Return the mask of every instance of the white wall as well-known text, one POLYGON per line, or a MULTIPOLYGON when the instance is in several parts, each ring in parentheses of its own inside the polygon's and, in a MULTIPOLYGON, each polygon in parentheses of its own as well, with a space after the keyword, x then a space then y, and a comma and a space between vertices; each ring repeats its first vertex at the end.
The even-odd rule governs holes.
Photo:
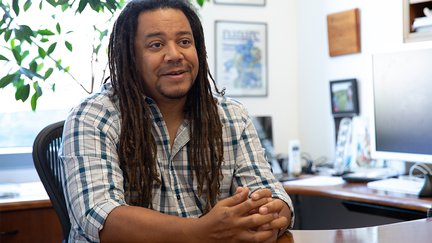
POLYGON ((297 39, 297 23, 296 0, 267 0, 266 6, 241 6, 216 4, 207 2, 200 12, 205 33, 210 67, 214 75, 215 52, 214 47, 214 22, 217 20, 262 22, 267 23, 268 42, 267 46, 268 50, 268 96, 252 98, 236 97, 236 99, 242 102, 248 109, 250 115, 271 115, 273 118, 273 133, 276 153, 287 153, 289 139, 299 138, 298 109, 298 64, 297 60, 298 56, 297 39))
POLYGON ((268 51, 269 93, 267 98, 239 98, 248 108, 252 115, 272 115, 274 120, 275 151, 279 153, 286 153, 289 139, 300 138, 302 151, 310 154, 314 158, 326 156, 330 161, 334 159, 334 123, 330 108, 329 81, 350 78, 356 78, 358 82, 360 105, 360 116, 369 119, 371 112, 371 100, 372 70, 371 55, 376 52, 393 51, 410 48, 425 47, 432 47, 432 41, 428 41, 412 43, 403 43, 403 0, 362 0, 268 0, 265 7, 236 6, 207 3, 201 11, 209 50, 209 59, 210 67, 214 67, 214 20, 225 20, 260 21, 268 23, 268 51), (327 25, 326 18, 328 14, 347 10, 359 7, 360 12, 361 42, 361 53, 330 57, 328 53, 327 25))

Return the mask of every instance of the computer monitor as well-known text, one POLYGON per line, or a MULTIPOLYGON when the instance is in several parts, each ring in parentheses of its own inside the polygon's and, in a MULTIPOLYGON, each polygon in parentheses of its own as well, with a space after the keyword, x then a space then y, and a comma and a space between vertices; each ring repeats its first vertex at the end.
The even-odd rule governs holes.
POLYGON ((417 49, 388 53, 380 53, 372 55, 373 77, 373 113, 371 125, 371 155, 373 159, 396 160, 411 162, 421 162, 432 163, 432 49, 417 49))
POLYGON ((265 150, 266 155, 269 161, 275 158, 276 156, 273 147, 273 140, 272 121, 272 117, 270 116, 253 116, 252 119, 254 125, 256 129, 262 146, 265 150))

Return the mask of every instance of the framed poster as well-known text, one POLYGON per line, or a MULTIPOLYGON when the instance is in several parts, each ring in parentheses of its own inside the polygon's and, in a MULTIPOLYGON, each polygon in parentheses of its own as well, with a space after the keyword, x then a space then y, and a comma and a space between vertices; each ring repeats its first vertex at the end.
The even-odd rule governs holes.
POLYGON ((265 6, 266 2, 266 0, 214 0, 214 3, 217 4, 221 4, 238 5, 250 5, 261 6, 265 6))
POLYGON ((220 88, 226 88, 226 94, 230 96, 267 96, 267 32, 267 23, 245 22, 223 21, 215 21, 215 59, 216 81, 220 88))

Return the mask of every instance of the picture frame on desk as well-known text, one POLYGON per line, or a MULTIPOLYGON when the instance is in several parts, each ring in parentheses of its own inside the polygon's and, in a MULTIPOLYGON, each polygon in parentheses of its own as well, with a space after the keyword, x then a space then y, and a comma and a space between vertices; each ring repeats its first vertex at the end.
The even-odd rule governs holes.
POLYGON ((267 96, 268 83, 267 76, 267 24, 263 22, 220 21, 215 21, 215 79, 219 86, 225 90, 227 96, 237 96, 262 97, 267 96))
POLYGON ((241 5, 258 6, 265 6, 266 4, 266 0, 214 0, 215 5, 216 4, 231 5, 241 5))
POLYGON ((330 81, 331 110, 334 117, 351 117, 359 114, 359 101, 357 87, 357 80, 353 78, 352 79, 336 80, 330 81))

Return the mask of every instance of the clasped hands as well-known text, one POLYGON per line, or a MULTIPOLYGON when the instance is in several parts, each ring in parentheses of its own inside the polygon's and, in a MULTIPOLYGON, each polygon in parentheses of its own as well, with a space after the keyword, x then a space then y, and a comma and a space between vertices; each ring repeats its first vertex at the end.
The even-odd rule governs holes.
POLYGON ((239 187, 234 195, 218 202, 208 213, 199 219, 199 230, 198 234, 201 239, 212 242, 275 242, 277 238, 279 230, 287 227, 289 220, 287 217, 280 215, 283 208, 287 207, 286 203, 279 199, 272 198, 272 192, 268 189, 260 189, 255 191, 249 195, 250 191, 247 187, 239 187))

